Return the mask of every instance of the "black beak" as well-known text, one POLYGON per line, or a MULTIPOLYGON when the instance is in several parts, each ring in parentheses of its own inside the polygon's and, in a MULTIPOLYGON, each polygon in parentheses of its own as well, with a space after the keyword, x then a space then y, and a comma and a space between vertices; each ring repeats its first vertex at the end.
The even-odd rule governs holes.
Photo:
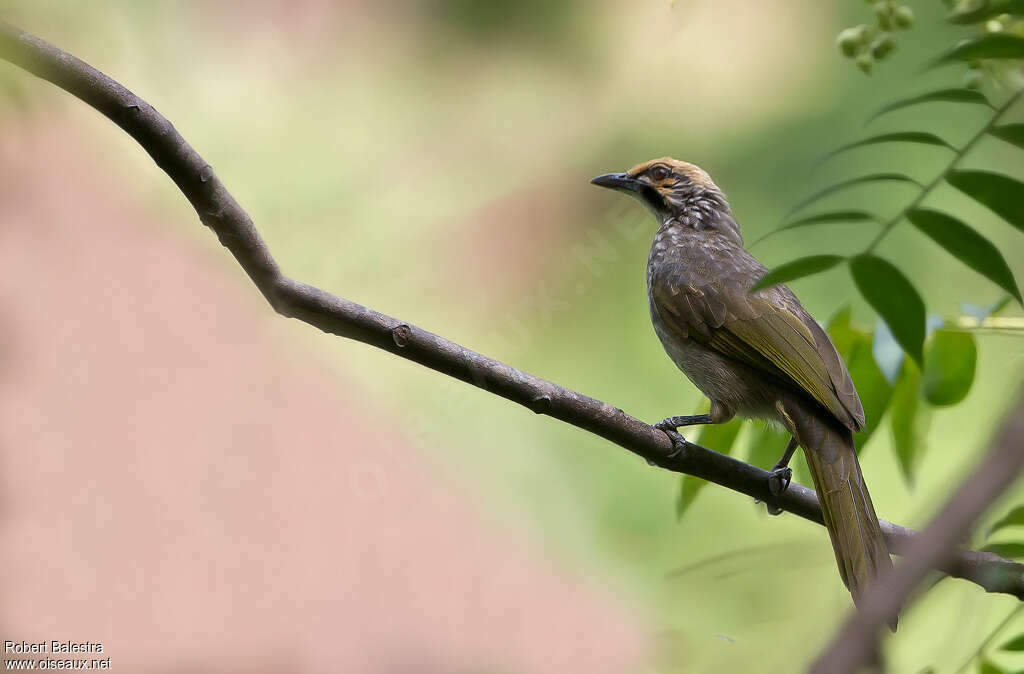
POLYGON ((625 173, 611 173, 592 178, 591 183, 598 186, 621 191, 639 192, 641 183, 636 178, 632 177, 625 173))

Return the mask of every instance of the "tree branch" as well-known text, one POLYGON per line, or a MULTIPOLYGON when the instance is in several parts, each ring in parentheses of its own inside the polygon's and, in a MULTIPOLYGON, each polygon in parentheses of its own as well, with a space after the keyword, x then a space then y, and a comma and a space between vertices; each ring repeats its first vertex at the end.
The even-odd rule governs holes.
MULTIPOLYGON (((94 107, 135 139, 175 183, 196 210, 201 221, 215 232, 278 314, 304 321, 326 332, 364 342, 518 403, 538 414, 544 414, 600 436, 667 470, 693 475, 762 501, 774 502, 787 511, 821 525, 823 519, 815 492, 795 483, 776 501, 769 491, 767 471, 691 443, 677 456, 667 435, 612 406, 517 369, 397 319, 284 276, 248 216, 202 158, 154 108, 120 84, 79 59, 0 20, 0 57, 55 85, 94 107)), ((1024 599, 1024 566, 990 553, 961 550, 938 567, 948 575, 969 580, 992 592, 1004 592, 1024 599)), ((882 527, 891 550, 899 555, 916 536, 911 530, 882 521, 882 527)))
POLYGON ((810 670, 812 674, 843 674, 861 671, 861 667, 874 667, 879 664, 878 639, 883 625, 896 616, 932 568, 947 562, 954 554, 959 541, 968 536, 974 523, 1015 480, 1024 466, 1024 395, 1021 395, 1003 426, 993 447, 923 531, 912 539, 904 560, 865 595, 857 611, 848 619, 810 670))

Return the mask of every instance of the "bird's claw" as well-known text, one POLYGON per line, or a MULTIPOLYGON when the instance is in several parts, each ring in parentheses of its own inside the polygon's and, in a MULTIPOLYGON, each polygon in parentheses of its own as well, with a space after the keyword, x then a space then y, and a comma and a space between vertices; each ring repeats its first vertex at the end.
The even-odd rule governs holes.
POLYGON ((658 425, 654 426, 663 432, 671 439, 674 448, 671 454, 666 458, 670 459, 674 459, 680 456, 686 449, 686 447, 689 443, 684 437, 673 428, 664 428, 658 425))
POLYGON ((653 425, 655 429, 656 428, 665 432, 675 432, 679 428, 678 424, 673 424, 675 417, 668 417, 657 423, 653 425))
POLYGON ((788 465, 775 468, 769 472, 768 483, 769 489, 773 496, 777 498, 781 496, 787 490, 790 485, 792 480, 793 471, 788 465))
MULTIPOLYGON (((769 472, 768 481, 769 490, 773 497, 777 499, 782 496, 791 484, 793 472, 791 468, 783 465, 784 466, 777 466, 769 472)), ((770 502, 766 502, 766 508, 769 515, 775 516, 780 514, 784 511, 779 505, 770 502)))

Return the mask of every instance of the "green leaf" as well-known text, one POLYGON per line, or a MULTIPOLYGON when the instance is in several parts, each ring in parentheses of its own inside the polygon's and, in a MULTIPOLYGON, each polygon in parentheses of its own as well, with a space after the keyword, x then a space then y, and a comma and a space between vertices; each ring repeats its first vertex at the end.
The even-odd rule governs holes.
POLYGON ((921 405, 919 393, 921 376, 920 371, 914 361, 905 358, 894 388, 890 408, 890 424, 893 441, 893 448, 906 481, 911 485, 914 480, 914 474, 924 449, 924 440, 930 418, 929 411, 921 405))
POLYGON ((944 213, 928 209, 913 209, 906 214, 907 219, 926 235, 955 257, 1015 297, 1018 301, 1023 303, 1013 274, 1002 255, 994 244, 958 219, 944 213))
POLYGON ((997 126, 990 130, 990 134, 998 138, 1021 148, 1024 148, 1024 124, 1010 124, 997 126))
MULTIPOLYGON (((778 431, 767 425, 753 425, 747 459, 749 463, 770 471, 782 456, 790 437, 788 433, 778 431)), ((814 484, 802 453, 799 449, 792 458, 789 465, 793 470, 793 481, 805 485, 814 484)))
POLYGON ((755 292, 762 289, 818 273, 832 268, 845 259, 841 256, 831 255, 817 255, 797 259, 770 270, 755 283, 749 292, 755 292))
POLYGON ((755 425, 752 430, 747 460, 751 464, 767 470, 771 469, 782 456, 788 441, 788 434, 780 432, 767 425, 755 425))
POLYGON ((742 419, 736 418, 726 424, 711 424, 702 426, 699 434, 693 442, 723 454, 729 454, 732 448, 739 431, 742 427, 742 419))
POLYGON ((903 99, 892 102, 882 107, 867 120, 867 123, 887 113, 904 108, 925 103, 936 102, 963 103, 984 105, 991 108, 992 106, 984 95, 975 90, 962 88, 952 88, 934 91, 903 99))
POLYGON ((1021 634, 1001 646, 999 650, 1012 651, 1024 651, 1024 634, 1021 634))
POLYGON ((799 484, 811 487, 813 486, 813 479, 802 448, 796 452, 789 464, 793 471, 793 481, 799 484))
POLYGON ((850 322, 850 308, 847 306, 835 316, 829 324, 827 330, 834 345, 845 363, 860 397, 865 413, 865 423, 864 430, 856 436, 858 452, 864 447, 876 429, 889 405, 893 390, 876 362, 872 352, 873 336, 871 332, 854 328, 850 322))
POLYGON ((934 406, 947 406, 957 404, 965 398, 970 389, 974 379, 977 359, 977 348, 974 337, 970 333, 939 330, 931 335, 926 345, 925 354, 925 364, 923 377, 925 398, 934 406))
POLYGON ((1024 200, 1020 198, 1024 191, 1024 183, 1004 175, 985 171, 971 170, 954 170, 949 173, 947 180, 952 186, 986 206, 1018 229, 1024 232, 1024 200))
POLYGON ((878 221, 878 217, 864 211, 854 210, 840 210, 820 213, 802 218, 789 223, 780 229, 788 229, 816 224, 825 224, 841 222, 872 221, 878 221))
POLYGON ((1024 543, 992 543, 981 548, 982 551, 992 553, 1008 559, 1016 559, 1024 557, 1024 543))
POLYGON ((755 245, 769 237, 783 231, 812 225, 870 221, 879 222, 879 218, 865 211, 855 210, 839 210, 819 213, 796 220, 768 232, 753 242, 751 246, 755 245))
POLYGON ((861 254, 850 259, 850 267, 853 278, 860 292, 888 326, 896 340, 909 356, 919 363, 923 363, 923 345, 925 334, 925 306, 916 289, 898 269, 888 261, 870 254, 861 254))
POLYGON ((921 187, 917 181, 904 174, 894 173, 877 173, 858 177, 834 184, 822 189, 803 200, 794 206, 787 212, 787 216, 798 211, 811 204, 839 191, 863 184, 878 182, 903 182, 921 187))
POLYGON ((699 491, 707 484, 706 480, 690 475, 683 475, 680 484, 680 489, 676 504, 676 514, 677 520, 681 520, 686 511, 695 499, 699 491))
POLYGON ((1024 525, 1024 505, 1016 507, 1005 515, 989 528, 988 535, 1007 527, 1024 525))
POLYGON ((1012 299, 1010 296, 1004 296, 991 306, 988 311, 988 316, 995 316, 999 314, 1011 303, 1012 299))
POLYGON ((1024 38, 1004 33, 994 33, 964 40, 931 63, 929 67, 934 67, 955 62, 962 62, 983 59, 1017 59, 1024 58, 1024 38))
POLYGON ((832 318, 828 324, 826 330, 838 352, 845 358, 852 348, 853 341, 859 338, 869 336, 868 331, 855 329, 851 323, 852 307, 848 304, 842 307, 832 318))
MULTIPOLYGON (((692 442, 724 454, 730 454, 736 438, 742 426, 742 419, 736 418, 725 424, 710 425, 702 426, 699 435, 692 442)), ((677 518, 681 519, 696 497, 699 492, 707 483, 704 479, 698 478, 691 475, 684 475, 681 480, 679 494, 676 505, 676 512, 677 518)))
POLYGON ((979 674, 1006 674, 1005 670, 992 663, 992 662, 984 659, 979 670, 979 674))
POLYGON ((967 25, 981 22, 1004 13, 1015 14, 1024 14, 1024 0, 992 0, 994 1, 975 3, 975 7, 970 7, 954 12, 947 19, 952 23, 960 25, 967 25))
POLYGON ((841 153, 857 148, 876 144, 896 142, 907 142, 943 147, 956 151, 954 147, 944 140, 932 133, 908 131, 909 132, 895 132, 878 135, 856 141, 842 146, 830 152, 820 159, 818 163, 820 164, 841 153))

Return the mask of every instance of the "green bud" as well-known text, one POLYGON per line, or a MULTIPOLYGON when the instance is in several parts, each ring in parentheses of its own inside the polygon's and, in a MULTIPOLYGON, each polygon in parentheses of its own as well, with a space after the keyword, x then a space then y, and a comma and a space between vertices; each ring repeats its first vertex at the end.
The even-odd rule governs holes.
POLYGON ((963 13, 980 11, 988 8, 990 4, 989 0, 956 0, 955 7, 957 13, 963 13))
POLYGON ((985 27, 986 32, 991 33, 998 33, 1003 31, 1004 27, 1003 23, 997 19, 992 19, 986 22, 985 27))
POLYGON ((982 70, 972 69, 965 74, 964 83, 964 87, 970 89, 980 89, 983 83, 984 78, 982 70))
POLYGON ((896 42, 890 35, 883 35, 874 41, 870 48, 871 55, 875 60, 880 61, 887 57, 896 47, 896 42))
POLYGON ((890 7, 883 3, 875 6, 876 21, 880 29, 884 31, 888 31, 892 29, 893 19, 893 13, 890 7))
POLYGON ((870 74, 872 70, 874 61, 870 53, 864 52, 857 56, 855 63, 857 67, 865 74, 870 74))
POLYGON ((915 16, 912 9, 908 6, 903 5, 896 9, 893 16, 893 22, 897 28, 908 29, 913 25, 915 16))
POLYGON ((846 28, 838 34, 836 42, 839 49, 842 54, 847 57, 853 57, 862 43, 860 32, 858 28, 846 28))

